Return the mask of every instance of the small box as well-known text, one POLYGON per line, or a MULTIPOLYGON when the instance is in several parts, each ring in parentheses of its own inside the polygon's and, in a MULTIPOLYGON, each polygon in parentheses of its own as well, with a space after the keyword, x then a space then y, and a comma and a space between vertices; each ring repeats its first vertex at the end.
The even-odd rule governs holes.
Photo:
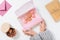
POLYGON ((47 4, 46 7, 52 16, 56 22, 60 20, 60 2, 57 0, 56 1, 52 1, 52 2, 47 4))
POLYGON ((24 31, 25 30, 30 30, 28 29, 32 28, 41 22, 42 20, 41 16, 39 14, 38 10, 36 9, 31 1, 30 1, 24 5, 19 9, 16 11, 16 14, 18 18, 22 25, 24 31))

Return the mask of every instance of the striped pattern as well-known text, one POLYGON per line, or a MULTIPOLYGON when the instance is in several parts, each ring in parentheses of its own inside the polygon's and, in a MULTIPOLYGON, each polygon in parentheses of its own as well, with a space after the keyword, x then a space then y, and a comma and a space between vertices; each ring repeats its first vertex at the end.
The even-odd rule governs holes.
POLYGON ((30 40, 54 40, 54 38, 52 34, 49 30, 44 31, 46 32, 39 32, 41 33, 34 35, 36 36, 31 37, 30 40))

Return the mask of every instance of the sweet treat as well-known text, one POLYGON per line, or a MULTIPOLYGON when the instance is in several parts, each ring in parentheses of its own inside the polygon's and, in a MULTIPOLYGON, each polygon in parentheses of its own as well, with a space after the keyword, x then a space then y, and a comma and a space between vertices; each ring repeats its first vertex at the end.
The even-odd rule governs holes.
POLYGON ((7 35, 9 37, 14 37, 16 34, 16 30, 13 28, 12 27, 9 23, 4 23, 3 25, 2 23, 1 31, 7 35))
POLYGON ((6 31, 7 36, 12 37, 14 37, 16 34, 16 30, 14 28, 10 28, 8 31, 7 33, 6 31))

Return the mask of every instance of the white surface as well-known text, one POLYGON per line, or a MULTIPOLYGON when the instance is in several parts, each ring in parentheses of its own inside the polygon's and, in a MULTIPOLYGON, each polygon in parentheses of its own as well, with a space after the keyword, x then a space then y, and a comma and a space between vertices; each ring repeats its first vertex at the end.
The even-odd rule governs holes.
MULTIPOLYGON (((24 4, 30 0, 7 0, 12 6, 8 12, 6 12, 8 13, 3 16, 4 17, 0 16, 0 27, 1 29, 1 25, 5 22, 6 22, 10 23, 14 28, 16 28, 19 34, 17 35, 19 35, 18 38, 14 39, 13 37, 13 39, 9 38, 3 33, 2 33, 0 29, 0 40, 29 40, 29 37, 25 35, 24 34, 22 31, 22 29, 21 24, 20 26, 18 19, 17 21, 17 16, 15 15, 15 11, 19 8, 24 4)), ((39 10, 39 11, 41 15, 44 19, 46 21, 47 27, 54 35, 54 36, 56 40, 60 40, 60 31, 59 33, 60 29, 60 22, 55 22, 52 17, 49 13, 45 7, 46 4, 52 1, 50 0, 34 0, 34 3, 39 10)), ((0 4, 2 1, 4 0, 0 0, 0 4)), ((36 30, 39 28, 35 29, 36 30)))

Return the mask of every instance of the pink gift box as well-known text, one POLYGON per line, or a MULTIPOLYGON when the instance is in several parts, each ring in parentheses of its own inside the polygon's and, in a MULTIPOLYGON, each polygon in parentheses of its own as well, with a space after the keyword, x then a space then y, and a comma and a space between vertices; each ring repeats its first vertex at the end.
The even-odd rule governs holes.
POLYGON ((32 28, 41 22, 42 20, 41 16, 38 14, 38 10, 36 9, 31 1, 30 1, 24 5, 16 11, 16 14, 21 24, 22 24, 23 30, 28 30, 32 28))
POLYGON ((7 1, 5 1, 1 3, 0 6, 0 14, 2 17, 5 13, 6 15, 6 13, 9 9, 11 6, 7 1))

